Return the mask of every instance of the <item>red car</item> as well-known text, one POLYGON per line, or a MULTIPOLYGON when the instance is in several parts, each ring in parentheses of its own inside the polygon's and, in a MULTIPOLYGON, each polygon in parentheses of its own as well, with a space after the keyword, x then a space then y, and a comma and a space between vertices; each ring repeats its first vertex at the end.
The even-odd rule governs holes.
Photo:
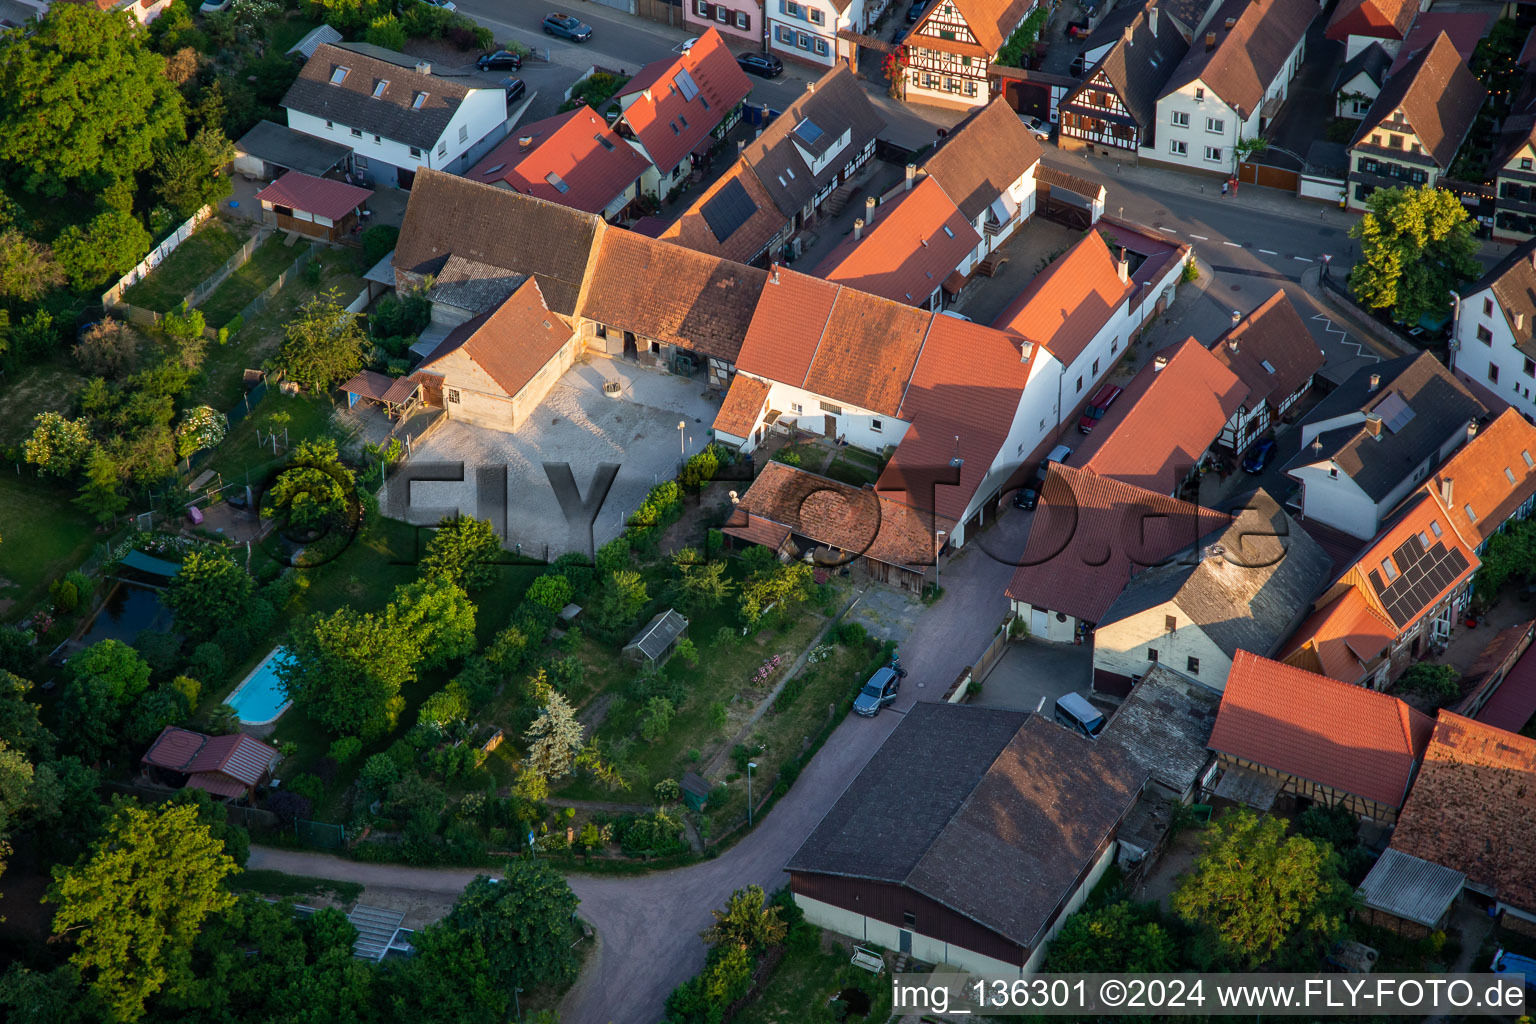
POLYGON ((1105 384, 1092 399, 1089 405, 1079 419, 1078 428, 1081 433, 1086 434, 1090 433, 1098 420, 1102 418, 1112 404, 1122 394, 1123 388, 1110 384, 1105 384))

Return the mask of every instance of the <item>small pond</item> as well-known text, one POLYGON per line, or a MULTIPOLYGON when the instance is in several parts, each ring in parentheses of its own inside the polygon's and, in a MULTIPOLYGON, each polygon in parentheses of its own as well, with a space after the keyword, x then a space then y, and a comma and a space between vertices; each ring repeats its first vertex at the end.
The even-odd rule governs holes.
POLYGON ((80 635, 78 641, 79 647, 87 647, 103 640, 114 639, 130 645, 140 632, 147 630, 162 631, 170 630, 173 620, 172 611, 162 603, 160 591, 155 588, 131 582, 119 581, 113 586, 104 603, 80 635))

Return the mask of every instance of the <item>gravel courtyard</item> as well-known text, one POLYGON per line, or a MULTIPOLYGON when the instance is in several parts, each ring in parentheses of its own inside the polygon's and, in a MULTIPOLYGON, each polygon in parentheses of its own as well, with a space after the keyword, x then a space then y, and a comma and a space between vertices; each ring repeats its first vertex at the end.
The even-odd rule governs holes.
POLYGON ((583 497, 587 498, 596 468, 600 463, 618 463, 618 474, 598 514, 592 537, 598 546, 620 534, 624 521, 655 483, 675 476, 680 460, 679 420, 686 422, 683 441, 690 456, 705 447, 721 397, 705 388, 702 377, 690 379, 638 368, 617 360, 595 355, 567 370, 533 413, 513 434, 449 421, 417 447, 410 466, 434 462, 464 462, 466 483, 417 482, 412 486, 408 521, 426 526, 436 522, 441 510, 457 507, 472 515, 478 507, 473 483, 476 466, 507 466, 507 547, 520 546, 524 555, 549 558, 586 547, 583 533, 572 536, 542 464, 567 462, 583 497), (603 382, 616 379, 624 383, 621 399, 605 396, 603 382))

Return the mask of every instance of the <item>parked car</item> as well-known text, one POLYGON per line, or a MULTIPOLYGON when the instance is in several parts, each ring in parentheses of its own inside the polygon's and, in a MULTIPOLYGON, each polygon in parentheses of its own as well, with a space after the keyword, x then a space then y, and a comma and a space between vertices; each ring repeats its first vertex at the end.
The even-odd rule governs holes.
POLYGON ((1037 478, 1042 480, 1046 478, 1049 467, 1052 463, 1065 463, 1073 450, 1067 445, 1056 445, 1043 461, 1037 471, 1037 478))
POLYGON ((1091 739, 1096 737, 1103 729, 1106 723, 1104 715, 1085 698, 1074 692, 1070 692, 1060 697, 1056 702, 1054 712, 1055 720, 1065 727, 1091 739))
POLYGON ((958 312, 950 310, 943 310, 940 315, 951 318, 967 322, 974 322, 970 317, 958 312))
POLYGON ((567 14, 557 12, 546 15, 543 22, 543 30, 546 34, 563 38, 579 43, 588 42, 592 37, 592 28, 575 17, 567 14))
POLYGON ((1251 474, 1261 474, 1274 456, 1277 449, 1277 442, 1271 438, 1263 438, 1253 445, 1243 460, 1242 467, 1245 472, 1251 474))
POLYGON ((748 52, 737 55, 736 60, 739 66, 745 71, 766 78, 772 78, 782 74, 784 67, 782 62, 777 56, 763 52, 748 52))
POLYGON ((1033 116, 1020 114, 1020 120, 1031 134, 1041 141, 1049 141, 1051 134, 1051 126, 1048 122, 1044 122, 1039 118, 1033 116))
POLYGON ((873 717, 883 707, 894 702, 899 691, 901 677, 895 668, 887 666, 876 671, 866 683, 857 696, 853 705, 854 712, 862 716, 873 717))
POLYGON ((1017 508, 1025 510, 1031 510, 1037 507, 1039 495, 1035 489, 1026 487, 1016 491, 1013 500, 1013 505, 1017 508))
POLYGON ((513 77, 501 79, 500 85, 506 92, 506 101, 509 106, 523 97, 526 92, 526 86, 523 80, 513 77))
POLYGON ((1500 948, 1496 953, 1490 965, 1491 972, 1498 974, 1524 974, 1525 988, 1536 990, 1536 959, 1509 953, 1500 948))
POLYGON ((422 1, 432 6, 436 6, 451 12, 456 10, 456 4, 450 0, 424 0, 422 1))
POLYGON ((907 23, 916 23, 922 16, 929 4, 930 0, 915 0, 909 7, 906 16, 907 23))
POLYGON ((485 54, 478 58, 476 62, 477 68, 482 71, 493 70, 519 70, 522 65, 522 59, 520 55, 514 52, 506 50, 498 50, 493 53, 485 54))
POLYGON ((1089 434, 1100 419, 1104 416, 1111 405, 1123 393, 1123 388, 1112 384, 1106 384, 1094 395, 1078 422, 1079 433, 1089 434))

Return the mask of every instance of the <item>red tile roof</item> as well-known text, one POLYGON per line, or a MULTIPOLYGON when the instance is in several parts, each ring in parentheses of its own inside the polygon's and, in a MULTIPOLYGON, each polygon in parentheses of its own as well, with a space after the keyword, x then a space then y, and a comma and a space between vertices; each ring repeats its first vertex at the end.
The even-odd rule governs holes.
POLYGON ((1512 733, 1441 710, 1413 792, 1398 820, 1391 843, 1392 848, 1465 873, 1469 881, 1494 892, 1499 899, 1527 911, 1536 911, 1536 857, 1531 856, 1529 838, 1536 829, 1536 740, 1512 733))
POLYGON ((911 190, 900 193, 895 201, 878 207, 874 224, 866 228, 862 238, 856 240, 850 235, 815 268, 814 275, 900 302, 922 305, 980 242, 979 235, 933 178, 925 178, 911 190))
POLYGON ((1373 608, 1358 588, 1351 586, 1336 598, 1319 608, 1299 627, 1293 638, 1278 657, 1286 663, 1322 674, 1344 683, 1359 684, 1397 635, 1397 628, 1373 608))
POLYGON ((273 204, 307 212, 338 222, 366 202, 373 194, 371 190, 331 179, 319 178, 296 171, 289 171, 270 185, 258 192, 256 198, 273 204))
POLYGON ((1434 472, 1425 484, 1425 489, 1443 498, 1445 484, 1449 481, 1451 499, 1446 513, 1456 530, 1472 547, 1478 546, 1493 533, 1536 492, 1536 429, 1513 409, 1506 409, 1434 472), (1476 517, 1475 522, 1466 515, 1469 505, 1476 517))
POLYGON ((837 285, 783 268, 776 268, 771 274, 760 295, 738 357, 738 367, 758 376, 796 386, 803 386, 840 289, 837 285))
MULTIPOLYGON (((1536 648, 1528 648, 1510 669, 1493 694, 1476 715, 1477 721, 1485 725, 1516 732, 1522 730, 1536 715, 1536 652, 1536 648)), ((1523 626, 1511 628, 1523 631, 1523 626)))
POLYGON ((1251 409, 1267 399, 1274 407, 1309 380, 1326 362, 1323 354, 1283 290, 1277 292, 1220 337, 1211 348, 1217 360, 1234 372, 1248 388, 1247 404, 1251 409))
POLYGON ((1159 371, 1154 361, 1143 367, 1075 455, 1074 463, 1095 473, 1162 493, 1172 494, 1213 443, 1248 394, 1246 385, 1193 337, 1178 345, 1159 354, 1169 356, 1166 366, 1159 371))
POLYGON ((768 383, 742 373, 737 373, 734 378, 713 424, 715 431, 727 433, 736 437, 748 438, 766 406, 770 390, 768 383))
POLYGON ((1497 15, 1488 11, 1424 11, 1419 13, 1388 71, 1388 77, 1395 74, 1421 50, 1433 43, 1441 32, 1447 34, 1464 63, 1469 63, 1477 45, 1487 34, 1497 15))
POLYGON ((278 750, 243 733, 214 737, 168 725, 140 760, 144 763, 190 775, 188 785, 225 796, 239 795, 260 782, 270 767, 280 756, 278 750))
POLYGON ((586 212, 600 214, 642 176, 649 164, 645 157, 610 128, 590 107, 583 107, 517 128, 464 175, 478 182, 504 184, 513 190, 586 212), (524 149, 523 140, 531 140, 524 149))
POLYGON ((879 414, 896 415, 934 315, 910 306, 844 287, 839 292, 807 374, 805 389, 879 414))
POLYGON ((1240 650, 1234 659, 1209 744, 1211 749, 1395 808, 1402 807, 1417 763, 1428 745, 1434 722, 1399 699, 1362 687, 1350 685, 1240 650))
POLYGON ((1471 578, 1481 562, 1454 529, 1445 528, 1445 512, 1438 502, 1422 492, 1416 498, 1410 495, 1398 517, 1356 560, 1355 571, 1369 597, 1402 632, 1451 592, 1471 578), (1402 581, 1414 582, 1414 591, 1395 601, 1402 581), (1389 574, 1382 563, 1390 558, 1394 570, 1389 574))
POLYGON ((659 170, 666 174, 682 162, 750 91, 751 85, 716 29, 710 27, 685 54, 648 65, 617 94, 621 102, 633 96, 621 116, 639 138, 659 170), (687 85, 690 79, 696 90, 689 99, 687 85))
POLYGON ((416 383, 406 378, 392 378, 384 374, 369 370, 363 370, 338 388, 341 392, 355 394, 361 397, 392 404, 400 404, 409 399, 416 389, 416 383))
MULTIPOLYGON (((1013 30, 1034 6, 1034 0, 955 0, 954 5, 977 42, 986 54, 996 54, 1013 30)), ((928 13, 928 18, 935 18, 938 7, 928 13)))
POLYGON ((1006 591, 1009 598, 1097 624, 1135 572, 1192 546, 1214 531, 1225 529, 1233 521, 1230 516, 1070 466, 1054 464, 1044 484, 1023 555, 1006 591))
POLYGON ((420 366, 423 371, 442 373, 439 362, 452 352, 461 350, 502 388, 508 397, 516 396, 571 338, 572 328, 566 319, 548 309, 536 279, 530 277, 509 297, 493 310, 475 317, 454 328, 420 366))
POLYGON ((1118 306, 1132 292, 1132 283, 1120 280, 1115 259, 1098 231, 1090 231, 1079 242, 1035 276, 1021 294, 992 322, 995 327, 1010 330, 1044 347, 1066 368, 1087 347, 1118 306))
POLYGON ((1404 39, 1419 12, 1419 0, 1341 0, 1326 27, 1326 38, 1344 43, 1351 34, 1393 40, 1404 39))

